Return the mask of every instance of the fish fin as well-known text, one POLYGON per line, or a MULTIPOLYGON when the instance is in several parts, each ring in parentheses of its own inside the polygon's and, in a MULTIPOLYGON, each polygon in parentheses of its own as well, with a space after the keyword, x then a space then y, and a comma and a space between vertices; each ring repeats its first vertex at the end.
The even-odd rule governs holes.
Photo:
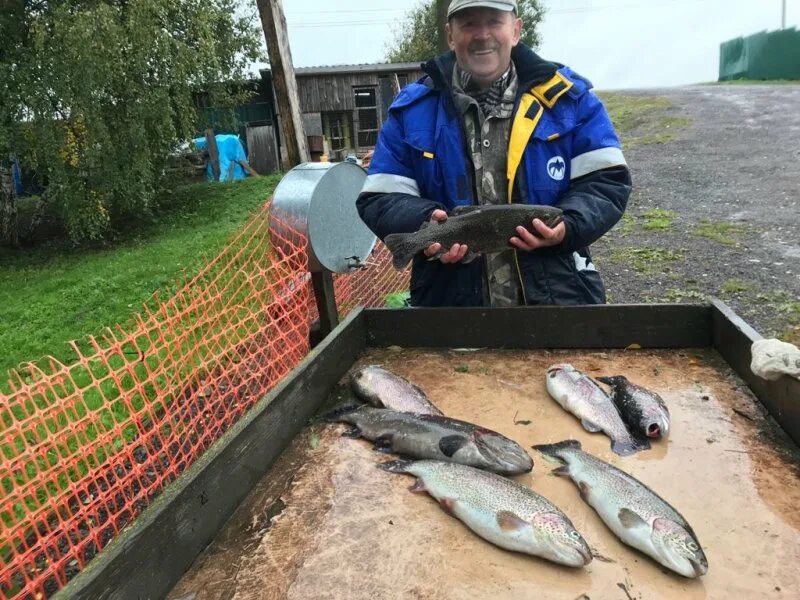
POLYGON ((402 459, 400 459, 377 464, 377 468, 394 473, 408 473, 408 468, 413 465, 414 461, 402 459))
POLYGON ((637 452, 650 449, 651 447, 650 443, 647 439, 632 437, 630 441, 623 441, 611 440, 611 447, 612 451, 621 456, 626 456, 637 453, 637 452))
POLYGON ((450 216, 454 217, 461 216, 473 212, 482 208, 481 206, 477 205, 461 205, 457 206, 451 211, 450 216))
POLYGON ((335 407, 329 411, 311 419, 311 424, 322 423, 326 423, 339 422, 343 421, 342 417, 358 410, 364 405, 350 402, 335 407))
POLYGON ((427 489, 422 479, 418 477, 413 485, 409 486, 408 490, 415 493, 427 492, 427 489))
POLYGON ((580 495, 583 500, 588 502, 588 498, 591 491, 590 487, 585 481, 581 481, 577 483, 580 495))
POLYGON ((413 234, 401 233, 387 235, 383 241, 393 255, 393 266, 398 270, 402 270, 412 261, 413 257, 416 253, 415 247, 413 243, 413 234))
POLYGON ((595 377, 596 380, 613 387, 615 384, 615 380, 616 378, 612 376, 607 376, 609 377, 595 377))
POLYGON ((550 471, 550 474, 556 476, 569 477, 569 467, 566 465, 562 465, 550 471))
POLYGON ((585 430, 591 433, 596 433, 602 431, 602 429, 586 419, 581 419, 581 424, 585 430))
POLYGON ((362 433, 361 429, 357 426, 354 425, 346 430, 342 433, 342 437, 353 439, 357 439, 357 438, 361 437, 362 433))
POLYGON ((445 512, 449 515, 455 517, 455 510, 456 500, 452 498, 444 497, 439 499, 440 505, 445 512))
POLYGON ((442 438, 439 443, 439 448, 444 455, 450 458, 467 443, 467 438, 460 435, 450 435, 442 438))
POLYGON ((566 440, 552 444, 546 444, 534 445, 531 447, 548 457, 560 459, 559 453, 564 450, 571 449, 581 450, 581 446, 580 442, 576 440, 566 440))
POLYGON ((633 511, 627 508, 621 508, 618 514, 618 517, 622 525, 627 529, 632 529, 644 526, 644 527, 648 527, 647 522, 639 515, 633 511))
POLYGON ((517 531, 529 526, 530 524, 511 511, 504 510, 497 513, 496 519, 499 526, 502 531, 507 532, 517 531))
POLYGON ((373 450, 384 453, 393 453, 393 438, 392 434, 382 434, 384 435, 377 436, 374 441, 373 450))

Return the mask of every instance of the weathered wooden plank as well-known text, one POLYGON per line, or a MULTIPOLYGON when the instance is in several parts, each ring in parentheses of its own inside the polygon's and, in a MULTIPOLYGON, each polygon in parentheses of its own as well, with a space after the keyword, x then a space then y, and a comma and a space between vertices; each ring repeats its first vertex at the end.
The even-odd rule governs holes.
POLYGON ((364 320, 360 310, 356 310, 330 335, 305 358, 300 365, 238 422, 186 472, 182 475, 81 573, 57 594, 55 598, 103 599, 160 598, 165 596, 242 500, 327 397, 331 388, 351 366, 365 345, 364 320))
POLYGON ((757 376, 751 371, 750 366, 752 357, 751 350, 752 343, 763 338, 726 305, 718 300, 713 300, 714 346, 730 366, 746 383, 790 437, 800 446, 800 381, 786 375, 775 381, 768 381, 757 376))
POLYGON ((455 309, 448 308, 374 309, 365 311, 368 344, 372 346, 464 347, 521 348, 624 348, 632 344, 648 347, 678 348, 711 346, 712 340, 711 308, 705 305, 643 305, 549 306, 502 309, 467 308, 455 309))

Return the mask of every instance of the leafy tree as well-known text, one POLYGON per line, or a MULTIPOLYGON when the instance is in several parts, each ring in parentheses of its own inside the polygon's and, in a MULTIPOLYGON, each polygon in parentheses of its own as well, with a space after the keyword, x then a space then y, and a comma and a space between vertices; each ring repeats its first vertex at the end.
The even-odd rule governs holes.
POLYGON ((71 239, 76 242, 96 241, 108 237, 125 219, 149 213, 166 182, 164 172, 167 158, 179 142, 193 137, 198 123, 192 93, 203 88, 218 97, 231 99, 231 91, 217 82, 241 79, 252 61, 258 59, 260 35, 251 18, 236 15, 238 0, 7 0, 0 14, 0 150, 0 169, 8 156, 15 155, 36 174, 45 199, 60 216, 71 239))
MULTIPOLYGON (((393 41, 388 45, 386 57, 389 62, 414 62, 427 60, 438 54, 437 47, 438 34, 443 24, 437 23, 437 0, 426 0, 408 13, 393 41)), ((539 26, 544 14, 544 7, 541 0, 518 0, 519 15, 523 22, 522 42, 533 48, 538 48, 540 41, 539 26)))

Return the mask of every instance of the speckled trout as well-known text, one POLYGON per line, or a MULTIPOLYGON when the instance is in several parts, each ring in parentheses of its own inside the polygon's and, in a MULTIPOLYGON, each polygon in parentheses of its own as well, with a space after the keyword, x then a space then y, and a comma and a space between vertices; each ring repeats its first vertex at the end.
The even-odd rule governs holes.
POLYGON ((565 464, 552 472, 570 478, 578 487, 582 498, 592 507, 611 530, 625 543, 639 550, 653 558, 662 565, 686 577, 691 578, 707 574, 708 562, 693 529, 678 511, 645 485, 625 472, 583 451, 579 442, 568 440, 554 444, 533 446, 542 454, 559 459, 565 464))
POLYGON ((533 467, 533 461, 524 449, 516 442, 494 431, 466 422, 437 415, 421 415, 363 406, 343 406, 322 417, 325 421, 349 422, 353 427, 343 434, 348 437, 361 437, 373 441, 376 450, 419 459, 434 459, 459 463, 503 474, 518 474, 530 471, 533 467))
POLYGON ((511 237, 517 236, 516 228, 521 225, 533 233, 532 220, 539 219, 549 227, 555 227, 562 219, 562 212, 559 208, 543 205, 511 204, 507 205, 458 206, 444 222, 426 222, 417 232, 390 234, 383 240, 393 255, 393 264, 395 268, 401 270, 412 260, 415 255, 435 243, 442 244, 442 254, 451 248, 453 244, 466 244, 471 252, 463 261, 468 262, 480 253, 500 252, 513 247, 509 241, 511 237))
POLYGON ((547 369, 546 380, 547 391, 554 400, 566 410, 579 418, 583 427, 591 433, 602 431, 611 439, 611 450, 620 455, 628 455, 651 447, 648 441, 632 435, 626 426, 610 397, 590 378, 568 364, 556 364, 547 369))
POLYGON ((669 434, 670 422, 670 416, 669 411, 664 401, 658 394, 632 383, 625 376, 612 376, 610 377, 598 377, 597 380, 610 386, 611 390, 610 397, 617 407, 623 419, 634 434, 655 438, 665 437, 669 434))
POLYGON ((442 415, 441 411, 431 403, 424 392, 418 387, 405 379, 378 365, 369 365, 356 370, 352 373, 350 379, 351 386, 356 395, 366 402, 378 407, 420 414, 442 415))
POLYGON ((416 483, 409 489, 414 492, 426 492, 433 496, 447 513, 460 520, 480 537, 504 549, 525 553, 572 567, 581 567, 592 561, 592 555, 589 546, 564 513, 542 496, 512 480, 467 466, 439 461, 410 461, 400 460, 378 465, 382 469, 395 473, 407 473, 417 477, 416 483))

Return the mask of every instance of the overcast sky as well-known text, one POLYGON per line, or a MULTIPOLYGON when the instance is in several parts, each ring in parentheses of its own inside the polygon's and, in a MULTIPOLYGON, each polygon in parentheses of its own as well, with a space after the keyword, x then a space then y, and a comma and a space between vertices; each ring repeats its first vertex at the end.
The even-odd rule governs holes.
MULTIPOLYGON (((590 80, 600 89, 611 89, 668 86, 716 80, 718 74, 719 44, 734 37, 780 28, 782 0, 544 0, 548 9, 542 28, 543 43, 539 51, 543 57, 567 64, 590 80)), ((351 0, 283 0, 295 67, 376 62, 384 62, 387 42, 408 10, 419 4, 421 0, 374 0, 360 2, 351 0)), ((800 26, 800 0, 786 0, 787 26, 800 26)))

